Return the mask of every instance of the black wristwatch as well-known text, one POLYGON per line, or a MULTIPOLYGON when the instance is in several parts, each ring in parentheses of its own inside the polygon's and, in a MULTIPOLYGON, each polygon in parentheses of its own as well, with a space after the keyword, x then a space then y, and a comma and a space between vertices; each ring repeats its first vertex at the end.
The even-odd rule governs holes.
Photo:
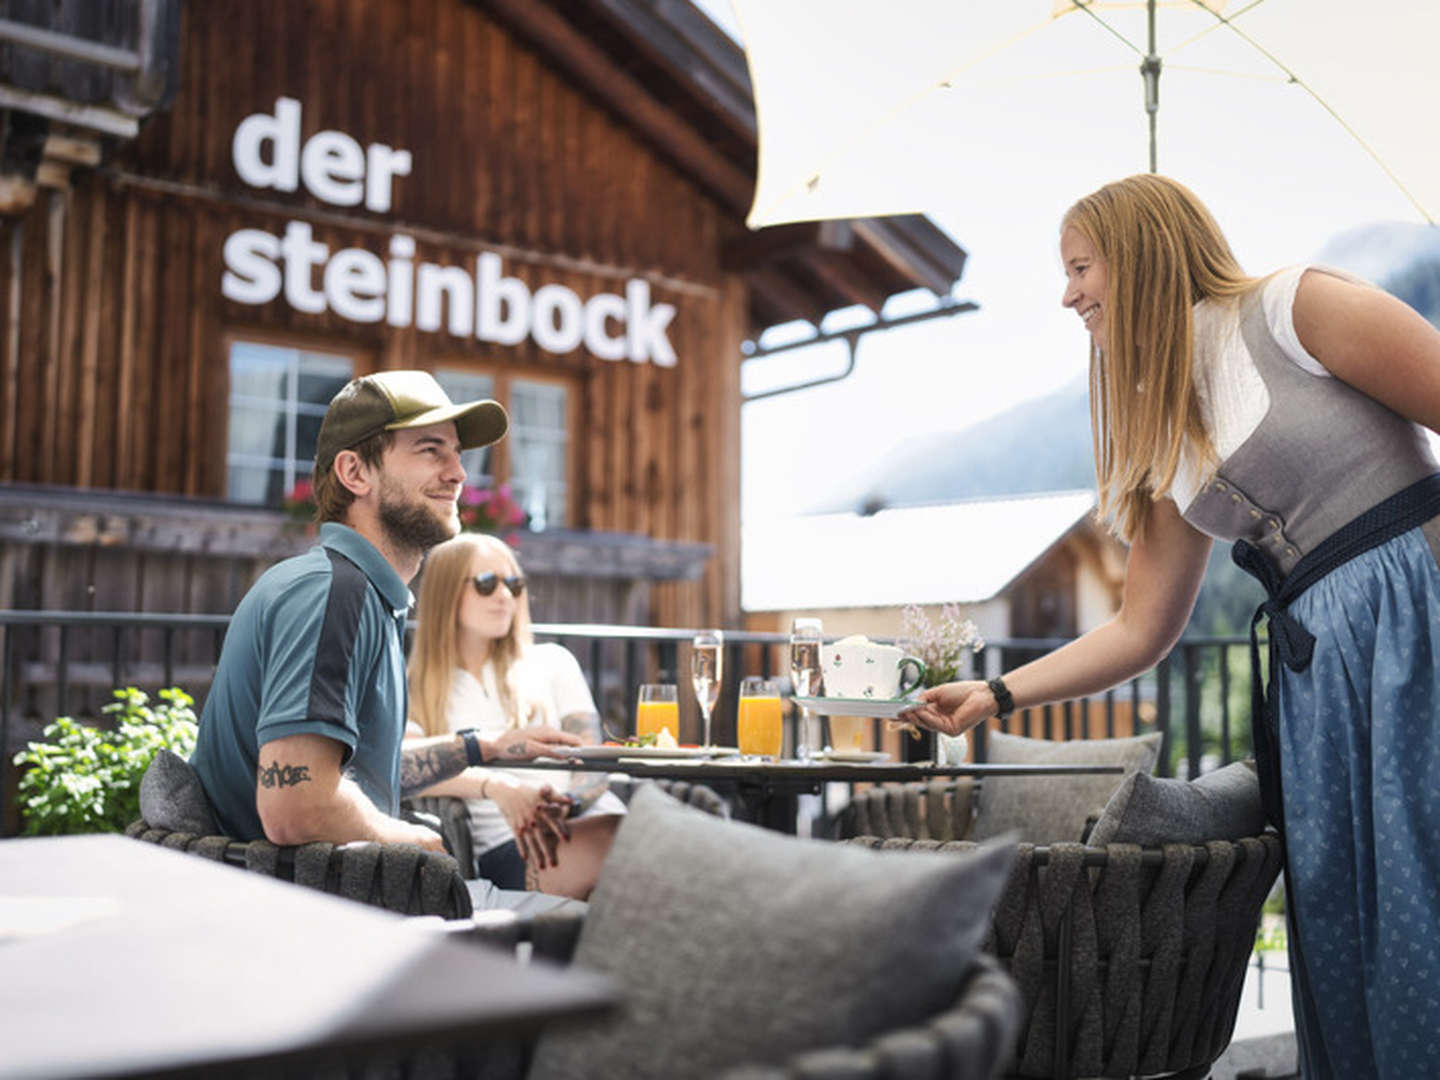
POLYGON ((1002 678, 997 677, 989 680, 987 684, 995 699, 997 707, 996 716, 1001 719, 1007 718, 1014 712, 1015 706, 1013 697, 1002 678))
POLYGON ((482 765, 485 760, 478 730, 472 727, 458 730, 456 734, 460 736, 464 742, 468 765, 472 767, 482 765))

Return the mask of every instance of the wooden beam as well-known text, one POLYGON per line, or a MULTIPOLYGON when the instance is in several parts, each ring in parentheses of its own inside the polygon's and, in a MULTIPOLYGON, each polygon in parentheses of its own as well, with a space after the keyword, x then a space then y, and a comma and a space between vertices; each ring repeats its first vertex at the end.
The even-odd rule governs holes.
POLYGON ((99 165, 101 160, 101 149, 98 139, 61 135, 50 133, 45 140, 43 154, 45 158, 77 165, 94 167, 99 165))
MULTIPOLYGON (((873 249, 899 273, 916 284, 930 289, 941 297, 948 296, 960 274, 951 275, 947 270, 937 265, 905 237, 902 232, 882 219, 868 219, 855 222, 855 234, 866 244, 873 249)), ((963 266, 963 250, 960 258, 963 266)))
POLYGON ((819 250, 804 256, 803 267, 828 288, 844 297, 847 303, 861 304, 871 309, 878 316, 889 294, 886 287, 864 273, 853 260, 843 257, 831 257, 819 250))
POLYGON ((799 255, 811 250, 847 251, 853 248, 854 232, 847 221, 823 221, 780 225, 745 233, 724 244, 721 255, 721 265, 726 270, 743 271, 757 268, 781 259, 799 255))
POLYGON ((679 166, 699 184, 737 211, 747 210, 753 196, 754 178, 712 147, 687 121, 650 95, 647 89, 548 5, 528 0, 475 0, 521 38, 544 53, 588 95, 612 111, 679 166))
POLYGON ((753 306, 758 302, 761 307, 779 314, 780 318, 773 321, 766 321, 765 326, 796 319, 816 321, 826 312, 822 300, 812 292, 797 285, 774 267, 748 271, 745 275, 753 306))

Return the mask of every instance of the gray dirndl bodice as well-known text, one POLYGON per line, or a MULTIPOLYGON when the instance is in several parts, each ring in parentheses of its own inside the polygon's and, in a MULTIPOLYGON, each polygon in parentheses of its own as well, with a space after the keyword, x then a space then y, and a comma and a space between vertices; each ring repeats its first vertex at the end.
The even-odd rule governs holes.
MULTIPOLYGON (((1318 376, 1298 367, 1285 353, 1269 328, 1258 288, 1240 301, 1240 334, 1269 393, 1269 407, 1258 427, 1221 463, 1216 475, 1201 488, 1182 515, 1191 525, 1220 540, 1246 539, 1260 548, 1284 576, 1307 553, 1361 513, 1439 469, 1422 428, 1335 377, 1318 376)), ((1440 562, 1440 518, 1423 526, 1432 551, 1440 562)))

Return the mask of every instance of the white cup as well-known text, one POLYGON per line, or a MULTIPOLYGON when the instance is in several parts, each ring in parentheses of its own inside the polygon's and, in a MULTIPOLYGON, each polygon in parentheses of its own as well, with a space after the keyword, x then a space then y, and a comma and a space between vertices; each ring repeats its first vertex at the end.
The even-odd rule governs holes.
POLYGON ((864 635, 853 635, 822 648, 822 669, 825 696, 842 698, 888 700, 897 699, 920 685, 924 678, 925 663, 915 657, 906 655, 897 647, 870 642, 864 635))

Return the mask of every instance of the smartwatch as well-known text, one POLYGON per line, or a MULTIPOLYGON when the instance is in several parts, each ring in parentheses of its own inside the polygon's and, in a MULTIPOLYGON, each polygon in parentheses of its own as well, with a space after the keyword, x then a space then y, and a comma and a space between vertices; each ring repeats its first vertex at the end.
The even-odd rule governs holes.
POLYGON ((479 734, 476 728, 471 727, 459 730, 455 733, 462 738, 466 751, 467 765, 472 767, 482 765, 485 760, 479 734))
POLYGON ((987 685, 994 696, 997 708, 996 716, 1001 719, 1007 718, 1014 712, 1015 706, 1013 697, 1002 678, 997 677, 987 681, 987 685))

